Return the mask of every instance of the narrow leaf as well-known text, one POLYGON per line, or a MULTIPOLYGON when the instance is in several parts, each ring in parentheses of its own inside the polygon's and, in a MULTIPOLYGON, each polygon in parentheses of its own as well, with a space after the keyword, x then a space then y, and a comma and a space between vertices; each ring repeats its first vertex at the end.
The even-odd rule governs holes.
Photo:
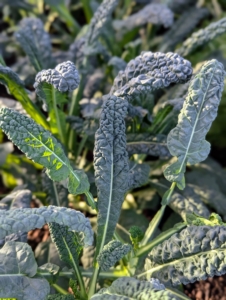
POLYGON ((82 237, 77 233, 70 231, 69 230, 67 226, 60 225, 56 223, 49 223, 49 227, 52 240, 55 243, 61 259, 63 261, 70 265, 70 267, 74 268, 74 265, 79 265, 79 256, 82 250, 83 240, 82 242, 82 237))
POLYGON ((172 182, 176 182, 178 187, 182 190, 185 186, 185 182, 184 175, 186 163, 195 164, 206 159, 210 150, 210 144, 204 139, 214 119, 216 118, 218 106, 220 101, 224 83, 224 74, 225 74, 223 65, 216 60, 211 60, 204 64, 201 70, 194 78, 191 82, 187 96, 178 118, 178 124, 169 134, 167 140, 167 144, 170 152, 173 156, 177 156, 178 160, 166 168, 164 172, 166 179, 172 182))
POLYGON ((97 241, 97 253, 110 241, 113 235, 115 227, 119 217, 122 203, 128 187, 128 174, 129 170, 128 155, 126 149, 125 118, 127 112, 128 102, 114 96, 110 96, 108 100, 105 101, 100 118, 100 127, 97 131, 95 137, 94 160, 95 176, 95 180, 98 192, 98 218, 97 241))

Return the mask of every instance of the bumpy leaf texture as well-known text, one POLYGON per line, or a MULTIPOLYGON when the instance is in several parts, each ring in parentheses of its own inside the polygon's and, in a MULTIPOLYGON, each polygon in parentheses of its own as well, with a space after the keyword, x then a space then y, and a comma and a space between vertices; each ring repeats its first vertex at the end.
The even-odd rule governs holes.
POLYGON ((95 138, 94 158, 95 180, 98 192, 98 219, 97 242, 97 254, 99 249, 103 249, 103 246, 110 241, 113 235, 116 224, 118 220, 123 200, 128 187, 128 174, 129 170, 128 155, 126 149, 125 118, 128 106, 128 102, 114 96, 109 96, 109 100, 105 101, 100 119, 100 126, 96 133, 95 138))
POLYGON ((62 207, 48 206, 49 207, 33 208, 26 208, 10 210, 6 211, 4 210, 0 210, 0 239, 12 233, 23 232, 27 232, 36 228, 41 228, 44 224, 53 222, 58 223, 65 226, 68 226, 69 230, 77 232, 82 232, 84 235, 84 245, 87 246, 92 245, 93 241, 93 233, 89 219, 85 217, 82 213, 71 209, 62 207))
POLYGON ((129 156, 133 155, 134 154, 145 154, 154 156, 158 156, 164 158, 169 157, 171 156, 167 147, 166 138, 166 136, 161 134, 157 135, 154 136, 148 133, 143 133, 139 134, 128 134, 127 137, 127 149, 129 156))
POLYGON ((106 245, 105 245, 103 249, 99 254, 97 257, 97 260, 102 270, 106 271, 122 258, 132 249, 131 245, 127 244, 122 244, 121 242, 114 240, 115 241, 111 241, 106 245))
POLYGON ((74 194, 79 193, 86 193, 89 188, 89 183, 87 178, 82 170, 73 170, 66 155, 65 154, 61 145, 49 132, 29 118, 14 111, 7 108, 2 108, 0 111, 0 126, 2 129, 18 148, 25 153, 27 157, 40 164, 46 167, 47 169, 46 173, 52 180, 57 181, 68 179, 68 185, 67 187, 70 193, 74 194))
POLYGON ((216 37, 226 32, 226 18, 224 18, 220 20, 211 24, 205 28, 198 31, 194 33, 186 40, 184 42, 180 48, 177 51, 180 55, 185 56, 189 55, 190 53, 198 47, 203 45, 212 40, 216 37))
POLYGON ((130 101, 134 100, 138 96, 143 94, 147 94, 157 89, 166 87, 173 83, 181 83, 185 82, 190 79, 192 74, 192 70, 191 63, 181 57, 177 54, 169 52, 165 54, 158 52, 154 53, 150 52, 142 52, 139 56, 129 62, 126 67, 124 71, 120 71, 117 77, 115 78, 113 86, 110 93, 116 96, 121 97, 126 97, 130 101))
POLYGON ((225 262, 226 252, 226 226, 190 226, 180 232, 175 234, 165 241, 152 249, 149 255, 150 260, 147 259, 145 268, 146 270, 147 278, 152 277, 157 278, 166 285, 173 284, 171 285, 187 284, 199 280, 204 280, 209 277, 218 276, 226 273, 226 266, 225 262))
POLYGON ((134 278, 126 277, 121 277, 113 282, 111 286, 107 288, 101 289, 98 293, 91 297, 91 300, 130 300, 128 299, 135 300, 146 300, 153 299, 158 300, 162 299, 167 300, 177 300, 181 299, 174 295, 170 292, 165 289, 164 285, 155 279, 153 279, 150 281, 140 281, 134 278))
POLYGON ((44 68, 51 67, 53 62, 51 54, 52 49, 51 44, 50 38, 48 34, 44 29, 43 23, 40 19, 36 18, 23 18, 20 24, 20 28, 15 34, 17 40, 20 44, 24 51, 28 56, 30 60, 36 71, 40 71, 44 68))
POLYGON ((208 209, 204 203, 202 202, 201 197, 197 194, 196 194, 194 190, 191 186, 187 185, 186 184, 186 188, 180 193, 174 193, 171 198, 171 201, 169 205, 172 209, 183 217, 184 214, 190 213, 194 213, 201 216, 205 217, 209 217, 210 213, 208 209))
POLYGON ((67 61, 57 65, 54 69, 43 70, 36 75, 36 77, 34 87, 37 88, 39 84, 45 82, 51 84, 56 89, 61 92, 63 92, 72 91, 78 87, 80 79, 79 78, 79 74, 75 66, 71 61, 67 61))
POLYGON ((73 267, 73 261, 77 264, 79 265, 79 255, 82 249, 83 241, 82 237, 78 235, 78 233, 73 232, 69 230, 67 226, 60 225, 56 223, 49 223, 49 227, 52 240, 56 245, 61 260, 67 263, 73 267))
POLYGON ((164 172, 166 179, 172 182, 176 182, 178 187, 182 190, 185 186, 185 182, 184 175, 186 163, 195 164, 206 159, 210 150, 210 144, 204 139, 214 119, 216 118, 218 106, 220 101, 224 84, 224 77, 225 73, 223 65, 216 60, 211 60, 204 64, 200 71, 191 82, 185 102, 178 118, 178 125, 172 130, 170 132, 167 139, 167 145, 172 156, 177 156, 178 160, 166 168, 164 172))
POLYGON ((19 300, 28 300, 32 299, 37 300, 45 300, 50 291, 50 287, 48 281, 43 278, 36 278, 34 277, 37 272, 37 264, 35 260, 33 252, 30 246, 25 243, 9 241, 4 246, 0 251, 0 297, 5 298, 15 298, 19 300))
POLYGON ((132 30, 137 27, 144 25, 147 23, 162 25, 166 28, 170 27, 173 23, 173 18, 174 16, 172 12, 166 5, 162 4, 154 3, 152 3, 147 5, 142 9, 136 13, 130 16, 123 20, 116 20, 113 22, 113 26, 115 30, 120 32, 120 34, 125 33, 128 31, 132 30))

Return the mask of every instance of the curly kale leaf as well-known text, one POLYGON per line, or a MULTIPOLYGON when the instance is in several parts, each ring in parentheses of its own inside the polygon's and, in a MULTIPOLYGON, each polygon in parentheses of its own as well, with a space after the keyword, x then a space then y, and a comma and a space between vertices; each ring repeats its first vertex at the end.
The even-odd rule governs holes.
POLYGON ((63 92, 72 91, 78 87, 80 79, 79 78, 79 74, 75 66, 71 61, 67 61, 57 65, 54 69, 43 70, 39 72, 36 76, 34 87, 37 88, 39 84, 44 82, 50 84, 56 89, 60 92, 63 92))
POLYGON ((186 164, 195 164, 206 159, 210 150, 210 144, 204 139, 214 119, 216 118, 218 106, 220 101, 224 84, 224 77, 225 73, 223 65, 216 60, 211 60, 204 64, 200 71, 191 82, 189 87, 188 94, 178 118, 178 125, 172 130, 170 132, 167 139, 167 144, 171 155, 176 156, 178 160, 166 168, 164 172, 166 179, 172 182, 176 182, 178 187, 182 190, 185 186, 185 182, 184 175, 186 164))
POLYGON ((108 244, 104 246, 103 250, 101 251, 97 257, 97 260, 102 270, 106 271, 122 258, 132 249, 131 245, 127 244, 123 244, 120 242, 115 240, 108 243, 108 244))
MULTIPOLYGON (((30 190, 18 190, 14 191, 2 199, 0 203, 0 210, 2 205, 2 209, 7 210, 12 210, 20 208, 29 208, 32 197, 32 194, 30 190)), ((27 232, 18 231, 20 232, 16 233, 13 233, 9 235, 5 236, 4 240, 0 240, 0 246, 1 246, 7 241, 11 241, 26 242, 27 240, 27 232)))

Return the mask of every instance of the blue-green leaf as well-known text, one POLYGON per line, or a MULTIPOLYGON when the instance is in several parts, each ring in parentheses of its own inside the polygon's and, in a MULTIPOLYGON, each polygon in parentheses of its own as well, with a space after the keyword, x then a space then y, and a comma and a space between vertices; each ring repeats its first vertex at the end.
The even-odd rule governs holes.
POLYGON ((0 297, 5 298, 15 298, 19 300, 44 300, 50 291, 50 286, 46 279, 37 277, 33 277, 37 274, 37 264, 35 260, 33 252, 30 246, 25 243, 9 241, 5 243, 4 247, 0 251, 0 297))
POLYGON ((214 119, 216 118, 218 106, 220 101, 224 84, 224 76, 225 74, 223 65, 216 60, 211 60, 204 64, 200 71, 191 82, 189 87, 188 94, 178 118, 178 124, 168 135, 167 143, 170 153, 178 158, 176 162, 167 167, 164 172, 166 179, 172 182, 176 182, 178 187, 182 190, 185 186, 185 182, 184 175, 186 164, 195 164, 206 159, 210 150, 210 144, 204 139, 214 119))

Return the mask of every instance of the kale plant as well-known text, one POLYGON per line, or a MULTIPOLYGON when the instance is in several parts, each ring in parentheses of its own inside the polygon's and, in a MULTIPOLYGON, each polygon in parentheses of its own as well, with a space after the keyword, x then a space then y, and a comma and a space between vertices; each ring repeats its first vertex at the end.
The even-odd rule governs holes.
MULTIPOLYGON (((1 141, 4 134, 10 140, 0 144, 2 175, 11 177, 13 190, 0 201, 0 297, 22 300, 55 300, 148 299, 189 299, 177 286, 226 273, 225 254, 226 231, 224 210, 225 172, 214 162, 208 162, 210 144, 205 137, 217 115, 224 87, 225 72, 223 64, 216 58, 208 59, 193 69, 191 61, 184 58, 201 45, 210 41, 225 31, 225 18, 193 34, 177 50, 175 46, 188 36, 195 26, 185 28, 170 42, 165 38, 158 43, 162 52, 145 49, 131 58, 128 53, 120 58, 111 37, 118 39, 119 47, 124 47, 127 35, 148 22, 167 28, 173 26, 173 14, 184 13, 184 8, 196 2, 182 1, 177 6, 171 1, 149 4, 123 20, 119 20, 118 0, 104 0, 96 10, 86 1, 82 1, 86 18, 91 22, 72 43, 68 50, 52 54, 51 39, 40 19, 32 17, 22 19, 14 36, 27 55, 26 62, 31 64, 34 92, 33 96, 15 70, 6 66, 3 57, 0 61, 0 82, 15 99, 1 99, 0 117, 1 141), (144 216, 126 214, 124 206, 138 205, 140 194, 145 193, 156 200, 155 213, 150 222, 140 223, 144 216), (34 253, 27 241, 27 233, 46 224, 49 228, 50 239, 42 243, 34 253), (175 220, 164 228, 161 225, 169 210, 174 211, 175 220), (215 170, 217 183, 208 184, 213 172, 211 166, 215 170), (31 199, 36 200, 37 207, 30 207, 31 199), (204 181, 194 181, 194 177, 205 177, 204 181), (19 154, 14 153, 13 145, 17 146, 19 154), (112 21, 112 14, 115 10, 116 21, 112 21), (219 203, 213 199, 218 192, 219 203), (174 52, 165 52, 169 48, 174 52), (137 204, 133 199, 137 195, 137 204)), ((55 4, 49 0, 47 4, 71 29, 73 37, 77 34, 79 27, 62 0, 55 4)), ((207 9, 194 7, 190 11, 197 11, 197 22, 209 14, 207 9)), ((172 27, 167 34, 176 30, 172 27)), ((181 25, 181 18, 176 21, 181 25)), ((190 21, 186 14, 186 22, 190 21)))

